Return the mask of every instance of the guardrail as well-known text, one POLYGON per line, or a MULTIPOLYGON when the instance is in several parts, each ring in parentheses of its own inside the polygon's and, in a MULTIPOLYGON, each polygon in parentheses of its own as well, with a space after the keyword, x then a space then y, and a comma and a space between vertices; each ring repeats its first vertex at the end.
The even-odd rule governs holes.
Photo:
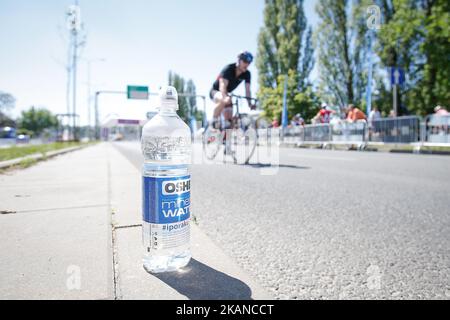
POLYGON ((330 144, 336 144, 357 145, 362 146, 366 142, 367 122, 363 120, 359 120, 355 122, 342 121, 338 121, 331 124, 331 139, 330 144))
POLYGON ((409 144, 419 148, 423 146, 446 146, 450 147, 450 115, 430 115, 424 118, 417 116, 406 116, 391 118, 383 118, 371 121, 370 123, 364 120, 360 120, 355 122, 351 122, 344 120, 333 121, 325 124, 315 124, 300 126, 289 127, 284 129, 282 137, 282 142, 286 144, 293 144, 298 146, 304 144, 317 144, 323 147, 334 144, 351 145, 356 145, 361 149, 370 144, 409 144))
POLYGON ((328 124, 315 124, 311 125, 306 125, 302 127, 303 136, 299 143, 313 143, 322 144, 322 145, 330 141, 331 129, 330 125, 328 124))
POLYGON ((372 121, 369 125, 369 129, 367 139, 368 142, 391 143, 399 144, 408 143, 416 143, 420 141, 421 133, 420 134, 421 122, 421 117, 415 116, 402 116, 404 117, 388 118, 384 118, 372 121))
POLYGON ((288 144, 298 144, 303 138, 304 140, 304 133, 303 126, 292 126, 294 127, 289 127, 284 130, 283 135, 283 143, 288 144))

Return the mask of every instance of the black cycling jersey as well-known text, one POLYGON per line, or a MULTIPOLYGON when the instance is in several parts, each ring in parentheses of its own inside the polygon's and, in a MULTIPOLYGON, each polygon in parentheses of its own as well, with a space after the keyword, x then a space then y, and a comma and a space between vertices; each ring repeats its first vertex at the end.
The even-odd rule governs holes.
POLYGON ((213 84, 213 88, 211 89, 219 91, 219 78, 223 78, 228 80, 227 92, 232 92, 244 79, 246 83, 251 83, 251 75, 249 71, 248 70, 236 77, 236 67, 237 69, 236 63, 232 63, 225 66, 217 77, 214 83, 213 84))

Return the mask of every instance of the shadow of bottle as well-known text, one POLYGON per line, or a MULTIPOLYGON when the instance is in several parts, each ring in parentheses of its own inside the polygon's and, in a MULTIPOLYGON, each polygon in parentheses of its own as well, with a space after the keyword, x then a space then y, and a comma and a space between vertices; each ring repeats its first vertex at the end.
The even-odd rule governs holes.
POLYGON ((159 273, 153 275, 191 300, 250 300, 252 293, 250 288, 242 281, 210 267, 192 258, 190 263, 179 271, 164 273, 159 273))

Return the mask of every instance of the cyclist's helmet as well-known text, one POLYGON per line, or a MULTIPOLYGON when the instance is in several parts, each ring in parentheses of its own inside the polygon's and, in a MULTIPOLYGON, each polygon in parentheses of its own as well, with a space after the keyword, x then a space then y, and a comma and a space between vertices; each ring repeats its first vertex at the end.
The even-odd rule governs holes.
POLYGON ((238 59, 248 63, 251 63, 253 60, 253 56, 250 52, 246 51, 242 51, 240 54, 239 52, 238 59))

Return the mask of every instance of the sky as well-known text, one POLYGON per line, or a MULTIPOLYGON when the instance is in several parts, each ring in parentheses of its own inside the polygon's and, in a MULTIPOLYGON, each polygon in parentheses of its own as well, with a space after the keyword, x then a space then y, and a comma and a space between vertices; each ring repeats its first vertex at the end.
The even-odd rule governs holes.
MULTIPOLYGON (((80 125, 86 125, 88 117, 88 65, 87 60, 91 60, 91 93, 101 90, 126 91, 127 85, 141 85, 149 87, 150 92, 157 92, 160 85, 166 84, 169 69, 194 82, 199 95, 207 95, 215 78, 224 65, 234 62, 239 51, 248 50, 256 55, 258 33, 263 24, 264 0, 166 0, 162 1, 146 0, 80 0, 81 17, 86 35, 86 43, 82 48, 77 70, 77 111, 80 115, 80 125)), ((0 91, 11 93, 16 99, 16 105, 9 115, 16 117, 31 106, 45 107, 55 113, 67 113, 66 95, 68 42, 65 11, 75 0, 0 0, 0 37, 2 44, 0 51, 0 91)), ((157 103, 156 98, 145 100, 128 100, 125 95, 101 94, 99 100, 100 120, 112 115, 127 118, 144 119, 147 112, 153 110, 157 103)), ((305 0, 305 14, 313 28, 317 23, 317 15, 314 10, 316 0, 305 0)), ((253 63, 250 67, 252 75, 252 94, 257 92, 257 70, 253 63)), ((212 102, 207 98, 206 110, 209 117, 212 113, 212 102)), ((241 85, 234 93, 243 94, 245 86, 241 85)), ((198 105, 203 110, 203 102, 198 98, 198 105)), ((94 121, 91 101, 91 124, 94 121)))

